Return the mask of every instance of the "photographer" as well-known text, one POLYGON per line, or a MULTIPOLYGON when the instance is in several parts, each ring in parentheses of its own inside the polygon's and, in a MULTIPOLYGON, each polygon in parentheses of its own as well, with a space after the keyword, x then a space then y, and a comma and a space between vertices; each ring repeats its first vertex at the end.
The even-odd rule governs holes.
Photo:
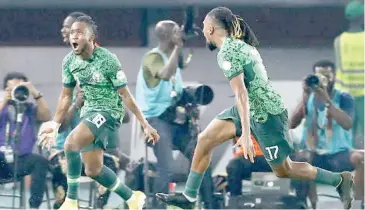
POLYGON ((14 172, 14 164, 13 153, 17 158, 17 164, 16 173, 17 177, 23 177, 27 175, 31 175, 31 196, 29 200, 29 205, 31 209, 38 209, 42 202, 45 185, 46 175, 48 167, 48 161, 43 157, 37 154, 32 154, 33 148, 37 139, 36 139, 38 123, 50 120, 50 112, 47 104, 42 95, 32 84, 25 75, 21 73, 14 72, 6 75, 4 79, 4 84, 5 96, 0 103, 0 145, 3 149, 0 153, 0 168, 1 172, 0 177, 2 179, 12 179, 14 172), (12 97, 12 91, 23 88, 30 92, 28 94, 34 98, 35 104, 28 102, 23 103, 12 97), (17 115, 20 111, 17 107, 23 107, 21 127, 16 129, 18 122, 16 122, 17 115), (19 135, 16 135, 17 131, 19 135))
MULTIPOLYGON (((172 155, 172 151, 176 149, 182 152, 191 162, 197 142, 197 127, 194 123, 197 118, 191 117, 187 120, 179 118, 187 112, 182 106, 176 106, 176 103, 183 94, 183 81, 181 75, 181 70, 178 63, 183 63, 179 58, 183 45, 183 33, 181 28, 173 21, 169 20, 165 20, 157 23, 155 30, 156 35, 159 41, 158 46, 147 53, 143 58, 141 67, 137 77, 136 92, 136 100, 150 124, 157 130, 160 135, 160 141, 154 145, 148 145, 153 147, 154 153, 157 159, 157 163, 156 168, 158 176, 155 181, 153 189, 154 192, 168 192, 168 184, 171 180, 172 174, 172 166, 174 163, 172 155)), ((210 169, 208 170, 203 181, 203 186, 201 191, 202 199, 206 208, 211 209, 212 207, 213 186, 210 169)), ((151 207, 156 208, 165 208, 159 203, 155 199, 151 207)))
POLYGON ((299 149, 305 150, 297 153, 297 158, 303 160, 303 157, 314 166, 320 167, 334 172, 351 171, 355 170, 354 186, 355 188, 355 199, 363 200, 364 192, 364 152, 359 150, 353 150, 352 128, 354 112, 354 99, 347 93, 334 88, 335 76, 335 66, 333 62, 323 60, 314 64, 313 69, 315 74, 307 77, 303 84, 303 98, 293 114, 289 125, 290 129, 294 129, 305 119, 302 138, 299 149))

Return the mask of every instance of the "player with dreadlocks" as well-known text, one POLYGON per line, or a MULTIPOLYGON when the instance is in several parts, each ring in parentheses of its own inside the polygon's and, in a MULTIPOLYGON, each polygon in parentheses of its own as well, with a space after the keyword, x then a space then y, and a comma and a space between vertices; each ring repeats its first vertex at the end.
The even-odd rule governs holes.
POLYGON ((165 194, 160 193, 156 195, 163 202, 186 209, 192 209, 205 171, 209 165, 213 148, 227 140, 239 137, 238 143, 234 146, 242 146, 245 159, 249 158, 252 163, 255 155, 253 142, 250 137, 251 132, 258 141, 266 159, 277 176, 303 180, 310 180, 320 183, 335 186, 342 200, 345 209, 349 209, 353 198, 351 193, 353 182, 352 174, 348 172, 335 173, 314 167, 304 162, 294 162, 288 156, 292 151, 292 144, 288 135, 288 114, 281 97, 273 88, 268 78, 266 70, 260 55, 255 47, 258 43, 257 39, 248 24, 240 17, 232 13, 228 8, 219 7, 210 11, 205 18, 203 31, 210 51, 219 48, 217 60, 235 95, 236 104, 220 113, 199 136, 198 144, 196 148, 189 176, 183 193, 165 194))
POLYGON ((77 82, 83 90, 83 96, 85 100, 84 105, 81 110, 81 122, 71 132, 68 136, 64 145, 65 154, 67 161, 67 180, 68 186, 67 197, 60 209, 65 210, 73 210, 78 209, 78 188, 82 165, 81 161, 80 152, 85 166, 85 173, 99 183, 117 194, 126 201, 130 209, 142 209, 146 196, 140 191, 135 192, 122 183, 114 172, 109 168, 103 165, 103 156, 104 150, 113 139, 108 138, 109 134, 119 128, 121 121, 125 115, 124 104, 134 113, 141 124, 145 134, 149 141, 155 142, 159 139, 159 135, 148 123, 136 104, 134 99, 127 86, 127 79, 116 56, 106 49, 94 45, 95 35, 97 31, 97 26, 90 16, 79 16, 72 25, 70 31, 70 44, 73 50, 63 59, 63 70, 62 79, 64 86, 61 92, 55 116, 52 121, 45 125, 40 132, 40 140, 39 144, 50 147, 54 145, 59 128, 70 106, 74 87, 75 87, 77 82))

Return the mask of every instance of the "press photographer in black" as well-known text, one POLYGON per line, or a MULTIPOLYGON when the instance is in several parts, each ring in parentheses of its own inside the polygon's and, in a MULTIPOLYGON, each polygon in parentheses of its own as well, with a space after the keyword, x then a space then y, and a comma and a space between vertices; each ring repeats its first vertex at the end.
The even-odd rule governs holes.
MULTIPOLYGON (((187 65, 180 65, 187 62, 181 62, 181 51, 183 47, 184 30, 178 26, 178 24, 170 20, 164 20, 157 23, 155 30, 156 35, 159 41, 158 46, 145 54, 138 74, 136 88, 136 101, 151 125, 157 130, 160 135, 160 141, 154 145, 148 145, 153 147, 154 153, 157 159, 157 163, 156 168, 158 177, 155 180, 153 189, 154 193, 159 192, 168 192, 168 185, 173 174, 171 170, 175 163, 172 154, 172 150, 180 150, 191 162, 197 142, 198 127, 195 122, 199 115, 197 106, 186 106, 182 98, 184 91, 181 70, 187 65)), ((202 199, 206 208, 211 209, 214 207, 212 203, 213 187, 210 168, 205 174, 202 186, 201 193, 202 199)), ((166 208, 155 199, 151 207, 156 208, 166 208)))
POLYGON ((18 177, 23 177, 27 175, 31 175, 31 196, 29 200, 29 205, 31 209, 38 209, 42 202, 48 165, 47 159, 40 155, 32 153, 36 141, 37 129, 38 123, 50 120, 50 112, 47 104, 42 95, 27 78, 23 73, 12 72, 6 75, 3 81, 5 95, 0 101, 0 172, 0 179, 12 179, 14 174, 18 177), (34 103, 27 101, 28 97, 33 97, 34 103))

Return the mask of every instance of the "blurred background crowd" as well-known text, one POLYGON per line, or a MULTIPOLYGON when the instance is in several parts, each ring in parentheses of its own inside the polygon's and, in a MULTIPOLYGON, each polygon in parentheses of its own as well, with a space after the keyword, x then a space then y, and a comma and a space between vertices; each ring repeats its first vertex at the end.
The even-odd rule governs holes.
MULTIPOLYGON (((150 124, 157 129, 162 139, 155 145, 146 145, 140 135, 140 128, 133 116, 127 113, 119 132, 117 149, 113 148, 105 152, 104 163, 118 174, 131 188, 145 191, 149 196, 147 208, 160 209, 169 208, 156 201, 152 195, 156 192, 176 191, 187 176, 198 133, 217 114, 234 102, 231 90, 216 63, 216 54, 205 49, 205 39, 196 28, 194 38, 185 41, 177 40, 172 31, 160 31, 155 25, 161 21, 171 20, 182 26, 193 17, 194 27, 202 27, 202 21, 209 10, 218 6, 227 6, 236 14, 242 16, 255 32, 260 43, 258 48, 274 87, 282 96, 289 111, 291 139, 295 142, 296 152, 292 154, 294 159, 309 162, 316 166, 333 171, 353 171, 355 178, 354 190, 357 208, 363 207, 364 191, 364 2, 360 0, 246 0, 174 0, 149 0, 57 1, 38 0, 22 1, 5 1, 0 1, 0 73, 2 90, 0 96, 0 203, 11 207, 35 209, 41 208, 56 209, 63 203, 67 188, 65 172, 67 167, 63 151, 63 144, 67 135, 78 120, 78 113, 83 104, 82 90, 77 88, 72 106, 58 136, 57 146, 50 151, 39 148, 36 143, 39 126, 44 122, 49 121, 54 112, 61 87, 61 61, 71 50, 68 41, 69 29, 75 18, 86 14, 92 17, 98 26, 97 44, 107 48, 117 55, 128 78, 128 85, 137 99, 141 96, 136 88, 139 71, 150 64, 153 68, 144 78, 147 86, 154 87, 161 80, 176 80, 179 84, 179 78, 166 74, 156 78, 155 73, 167 68, 181 68, 181 83, 192 97, 175 107, 171 104, 155 104, 160 110, 149 117, 150 124), (329 97, 341 113, 330 113, 317 106, 316 99, 304 84, 305 79, 314 74, 328 90, 324 97, 329 97), (161 56, 145 56, 151 49, 161 56), (160 64, 151 64, 159 60, 160 64), (174 47, 180 49, 176 53, 174 47)), ((335 208, 339 199, 329 193, 330 189, 307 182, 292 182, 288 180, 275 178, 254 138, 257 157, 254 164, 242 157, 242 150, 232 150, 235 138, 216 149, 201 189, 199 208, 211 209, 230 208, 297 208, 335 208), (258 201, 263 195, 267 199, 258 201)), ((98 185, 93 180, 83 177, 81 190, 85 208, 112 208, 123 202, 98 185)), ((173 97, 175 93, 173 89, 161 97, 173 97)))

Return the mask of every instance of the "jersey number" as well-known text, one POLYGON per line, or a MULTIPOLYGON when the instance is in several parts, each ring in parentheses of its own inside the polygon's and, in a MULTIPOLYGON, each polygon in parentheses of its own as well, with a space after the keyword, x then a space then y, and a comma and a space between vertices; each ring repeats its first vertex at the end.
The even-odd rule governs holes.
POLYGON ((269 159, 266 160, 271 161, 272 161, 276 159, 277 159, 278 151, 279 149, 277 145, 276 146, 266 147, 265 148, 269 155, 269 159))
POLYGON ((99 128, 106 122, 106 118, 102 115, 101 114, 97 114, 92 120, 91 122, 96 125, 97 128, 99 128))

